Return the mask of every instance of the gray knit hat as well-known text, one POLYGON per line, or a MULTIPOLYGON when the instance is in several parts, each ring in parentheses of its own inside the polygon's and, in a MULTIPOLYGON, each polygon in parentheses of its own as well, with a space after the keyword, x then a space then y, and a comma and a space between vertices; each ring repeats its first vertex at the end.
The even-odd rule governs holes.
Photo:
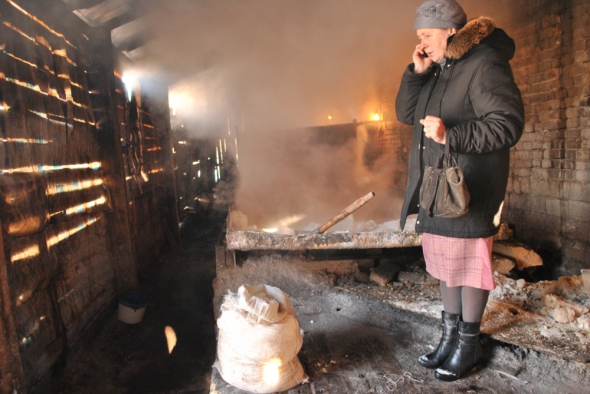
POLYGON ((467 18, 466 14, 460 5, 454 0, 427 0, 418 7, 416 11, 417 15, 414 26, 414 30, 422 28, 454 28, 461 29, 467 22, 467 18))

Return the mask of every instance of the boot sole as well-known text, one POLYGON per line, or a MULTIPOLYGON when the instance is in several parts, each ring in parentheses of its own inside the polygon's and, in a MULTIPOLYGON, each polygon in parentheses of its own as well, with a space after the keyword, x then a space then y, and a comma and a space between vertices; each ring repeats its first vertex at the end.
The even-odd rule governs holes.
POLYGON ((472 372, 478 369, 478 365, 474 365, 472 368, 467 371, 462 375, 456 376, 458 375, 450 375, 442 374, 437 371, 435 373, 435 377, 440 380, 450 382, 455 381, 461 378, 466 376, 472 372))
POLYGON ((427 365, 429 364, 424 364, 420 358, 419 357, 418 362, 422 367, 429 369, 436 369, 440 367, 443 363, 437 364, 427 365))

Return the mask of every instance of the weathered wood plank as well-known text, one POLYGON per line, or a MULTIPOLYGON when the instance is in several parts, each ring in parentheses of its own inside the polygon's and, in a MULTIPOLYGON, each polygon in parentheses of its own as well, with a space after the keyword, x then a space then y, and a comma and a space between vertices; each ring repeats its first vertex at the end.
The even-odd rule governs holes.
POLYGON ((59 318, 55 313, 50 288, 36 290, 27 301, 15 308, 14 315, 17 326, 17 336, 23 368, 26 378, 28 388, 41 378, 51 367, 61 354, 65 345, 65 338, 61 329, 59 318))
POLYGON ((239 250, 303 250, 352 249, 365 249, 421 246, 422 235, 413 231, 405 231, 373 233, 333 233, 321 234, 289 235, 250 231, 228 232, 226 237, 228 249, 239 250))
POLYGON ((11 239, 9 244, 5 245, 5 249, 11 260, 10 264, 6 267, 8 274, 13 305, 25 302, 30 298, 35 290, 41 288, 46 288, 53 277, 57 274, 58 268, 58 260, 56 255, 47 253, 46 242, 46 232, 45 231, 26 237, 11 239))
MULTIPOLYGON (((25 386, 25 378, 21 362, 20 354, 17 342, 16 325, 14 319, 5 260, 3 252, 0 256, 0 369, 2 372, 0 375, 0 392, 6 393, 19 392, 24 392, 25 386)), ((3 250, 2 234, 0 232, 0 249, 3 250)))

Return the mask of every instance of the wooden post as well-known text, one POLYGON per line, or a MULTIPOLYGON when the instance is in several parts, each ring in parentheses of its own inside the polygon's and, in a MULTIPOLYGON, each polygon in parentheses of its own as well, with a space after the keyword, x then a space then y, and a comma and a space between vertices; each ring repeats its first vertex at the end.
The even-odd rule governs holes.
POLYGON ((12 311, 12 304, 10 295, 4 250, 4 246, 2 238, 2 232, 0 232, 0 271, 0 393, 25 393, 25 380, 21 362, 19 346, 16 334, 16 329, 12 311))
POLYGON ((117 112, 117 102, 115 96, 116 85, 114 72, 115 68, 114 48, 110 44, 110 31, 102 29, 102 36, 97 44, 94 52, 96 60, 101 59, 100 68, 104 75, 109 98, 107 110, 105 117, 108 121, 105 127, 99 131, 98 136, 100 147, 101 162, 105 177, 105 183, 110 193, 110 200, 113 210, 106 214, 114 270, 116 278, 116 286, 118 294, 137 288, 138 282, 136 257, 132 239, 132 232, 130 226, 129 202, 130 198, 127 190, 121 143, 122 134, 117 112))
POLYGON ((163 134, 158 138, 162 148, 162 152, 164 180, 163 184, 165 189, 167 217, 168 234, 171 234, 174 240, 179 244, 180 240, 179 215, 178 209, 174 158, 172 153, 173 145, 172 134, 170 122, 170 112, 168 96, 168 87, 162 82, 151 86, 152 99, 157 109, 152 118, 158 131, 163 134))

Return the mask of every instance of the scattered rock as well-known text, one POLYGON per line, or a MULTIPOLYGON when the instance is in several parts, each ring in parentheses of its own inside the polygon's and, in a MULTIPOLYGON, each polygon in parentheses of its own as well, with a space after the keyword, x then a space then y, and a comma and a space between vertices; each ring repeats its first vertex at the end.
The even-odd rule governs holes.
MULTIPOLYGON (((568 301, 556 295, 552 294, 547 294, 543 297, 543 301, 546 306, 553 309, 564 308, 571 309, 574 313, 576 317, 586 314, 589 310, 589 308, 582 306, 570 301, 568 301)), ((572 319, 570 322, 574 320, 572 319)))
POLYGON ((357 282, 359 282, 364 283, 369 282, 369 274, 366 273, 359 270, 355 273, 355 275, 357 282))
POLYGON ((574 321, 576 316, 575 317, 575 312, 572 308, 566 307, 558 307, 554 309, 550 312, 550 313, 554 320, 560 323, 570 323, 574 321))
POLYGON ((367 270, 371 269, 375 267, 375 260, 371 258, 366 258, 364 259, 357 259, 355 260, 359 268, 359 269, 369 271, 367 270))
POLYGON ((590 316, 585 315, 587 316, 582 316, 577 319, 577 322, 578 328, 583 330, 590 331, 590 316))
POLYGON ((422 258, 415 260, 405 265, 404 271, 411 272, 425 272, 426 268, 425 260, 422 258))
POLYGON ((433 285, 438 284, 438 280, 433 277, 425 272, 413 272, 401 271, 398 276, 398 281, 403 282, 407 282, 416 285, 425 285, 423 284, 433 285))
POLYGON ((381 263, 378 267, 372 270, 370 276, 370 280, 376 283, 381 286, 386 286, 388 283, 392 282, 400 270, 400 267, 396 265, 387 263, 381 263))

